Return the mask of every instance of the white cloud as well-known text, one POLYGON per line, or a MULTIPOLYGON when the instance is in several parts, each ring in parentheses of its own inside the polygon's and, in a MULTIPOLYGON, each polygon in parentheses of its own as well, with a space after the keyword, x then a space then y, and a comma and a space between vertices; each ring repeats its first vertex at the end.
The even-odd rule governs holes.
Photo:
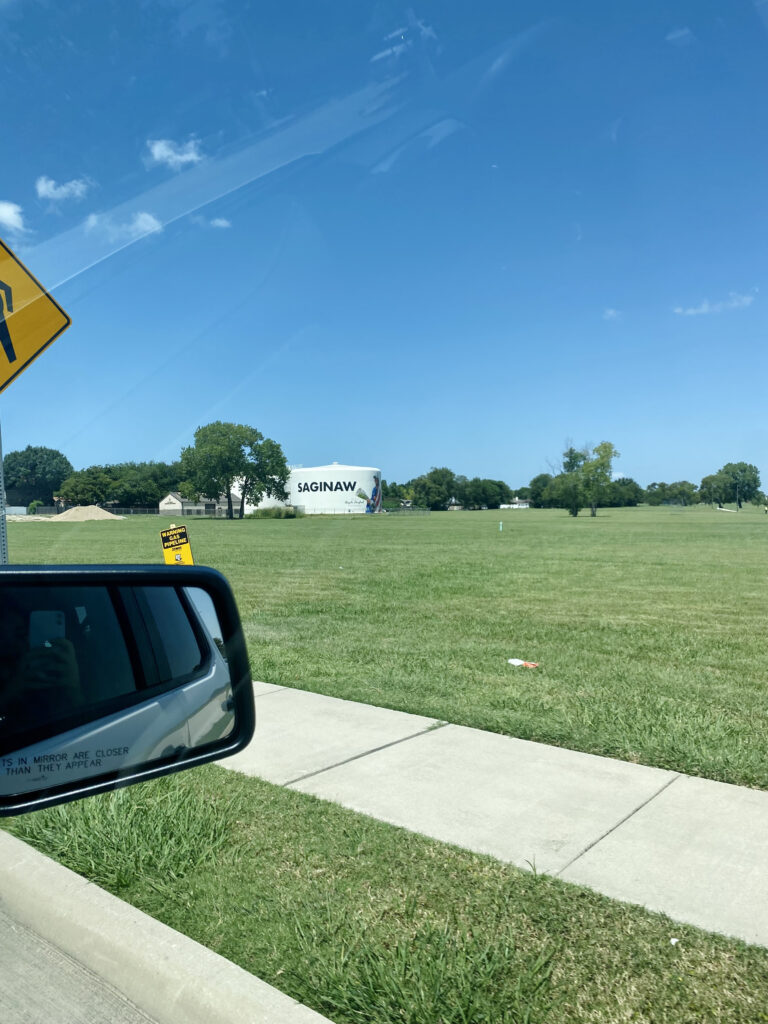
POLYGON ((437 36, 433 27, 420 19, 416 22, 420 35, 422 39, 430 39, 437 40, 437 36))
POLYGON ((86 232, 101 232, 111 243, 125 243, 135 241, 144 236, 162 231, 162 223, 152 214, 145 211, 135 213, 130 221, 120 223, 115 221, 107 215, 97 214, 91 214, 85 221, 86 232))
POLYGON ((425 138, 430 149, 437 145, 456 131, 462 127, 461 123, 452 118, 447 118, 424 130, 419 137, 425 138))
POLYGON ((614 308, 609 307, 604 310, 602 317, 603 321, 613 321, 617 320, 621 318, 621 312, 614 308))
POLYGON ((45 176, 39 176, 35 184, 37 197, 54 201, 70 199, 82 199, 89 190, 90 182, 85 179, 75 179, 59 185, 52 179, 45 176))
POLYGON ((747 308, 752 304, 755 298, 754 294, 745 294, 730 292, 728 299, 712 303, 705 298, 698 306, 690 307, 675 307, 673 311, 676 315, 693 316, 715 314, 730 310, 747 308))
POLYGON ((694 42, 696 38, 693 32, 687 26, 670 31, 665 37, 665 41, 673 45, 680 46, 687 46, 694 42))
POLYGON ((15 203, 7 201, 0 201, 0 227, 14 232, 23 233, 26 229, 24 224, 22 207, 15 203))
POLYGON ((408 50, 412 44, 410 40, 406 40, 406 41, 385 49, 374 55, 370 60, 371 63, 376 62, 391 57, 398 58, 400 55, 408 50))
POLYGON ((149 164, 163 164, 175 171, 180 170, 187 165, 193 165, 199 163, 203 158, 200 148, 199 140, 192 138, 184 144, 180 144, 168 139, 148 140, 146 144, 149 151, 149 164))
POLYGON ((219 217, 209 219, 201 214, 191 214, 190 221, 194 224, 201 227, 208 227, 216 229, 226 229, 231 228, 231 221, 225 218, 219 217))

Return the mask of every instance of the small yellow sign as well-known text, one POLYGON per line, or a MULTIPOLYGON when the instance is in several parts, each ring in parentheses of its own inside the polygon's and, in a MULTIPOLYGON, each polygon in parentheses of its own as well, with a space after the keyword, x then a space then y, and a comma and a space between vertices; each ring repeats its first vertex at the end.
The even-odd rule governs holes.
POLYGON ((10 249, 0 239, 0 392, 4 389, 29 366, 32 361, 58 337, 72 323, 69 317, 10 249))
POLYGON ((171 565, 194 565, 186 526, 179 526, 161 531, 161 537, 165 563, 171 565))

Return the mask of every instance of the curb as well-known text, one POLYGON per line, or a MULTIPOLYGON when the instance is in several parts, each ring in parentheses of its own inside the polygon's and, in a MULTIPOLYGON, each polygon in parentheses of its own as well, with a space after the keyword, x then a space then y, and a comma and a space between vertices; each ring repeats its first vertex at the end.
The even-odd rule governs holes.
POLYGON ((328 1019, 198 943, 131 906, 44 855, 8 833, 0 830, 0 905, 9 914, 100 977, 159 1024, 332 1024, 328 1019))

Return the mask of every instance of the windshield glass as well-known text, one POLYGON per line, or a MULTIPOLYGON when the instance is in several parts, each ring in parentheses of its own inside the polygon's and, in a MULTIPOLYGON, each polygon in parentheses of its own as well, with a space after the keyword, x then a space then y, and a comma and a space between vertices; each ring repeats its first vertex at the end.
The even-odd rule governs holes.
POLYGON ((0 196, 0 234, 68 312, 76 325, 3 395, 4 447, 55 441, 76 468, 135 460, 173 461, 200 424, 215 420, 265 424, 295 465, 376 461, 388 479, 409 479, 435 465, 519 486, 560 456, 564 437, 595 444, 610 432, 622 453, 621 472, 640 481, 698 479, 731 456, 731 442, 762 439, 761 285, 766 4, 592 2, 576 11, 570 3, 465 4, 241 3, 234 0, 50 3, 12 0, 0 4, 4 160, 0 196))

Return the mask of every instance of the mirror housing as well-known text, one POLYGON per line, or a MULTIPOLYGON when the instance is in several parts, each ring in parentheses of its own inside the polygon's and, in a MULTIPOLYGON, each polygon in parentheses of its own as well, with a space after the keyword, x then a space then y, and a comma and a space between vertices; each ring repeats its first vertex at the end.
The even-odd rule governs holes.
POLYGON ((19 814, 178 771, 237 753, 251 741, 255 723, 250 667, 238 611, 228 582, 218 571, 201 566, 47 566, 0 566, 0 817, 19 814))

